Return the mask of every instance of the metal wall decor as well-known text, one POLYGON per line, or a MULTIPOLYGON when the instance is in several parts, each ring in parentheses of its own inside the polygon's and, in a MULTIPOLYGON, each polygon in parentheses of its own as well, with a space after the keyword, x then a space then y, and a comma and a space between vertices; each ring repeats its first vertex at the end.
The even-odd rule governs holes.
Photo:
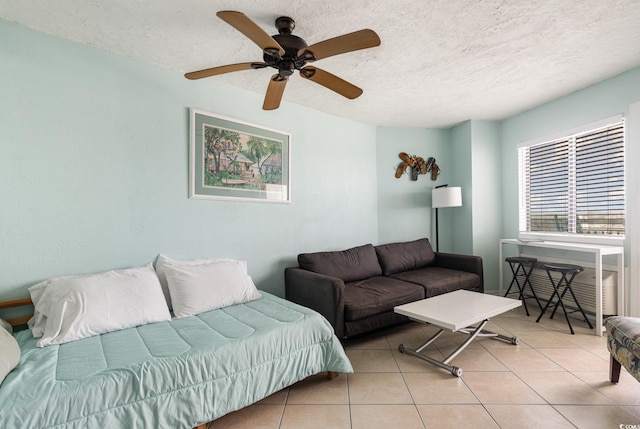
POLYGON ((431 180, 435 181, 440 173, 440 169, 436 163, 435 158, 429 157, 426 162, 424 158, 414 155, 409 155, 402 151, 399 156, 402 161, 398 166, 394 177, 399 178, 406 172, 407 168, 410 168, 411 180, 416 181, 418 177, 418 175, 423 174, 431 173, 431 180))

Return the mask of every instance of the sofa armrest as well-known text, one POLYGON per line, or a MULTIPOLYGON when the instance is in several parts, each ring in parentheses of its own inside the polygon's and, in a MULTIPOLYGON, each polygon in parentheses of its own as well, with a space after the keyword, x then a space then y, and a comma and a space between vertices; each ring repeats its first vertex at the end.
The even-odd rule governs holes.
POLYGON ((483 263, 482 258, 478 256, 444 253, 436 253, 434 265, 439 267, 468 272, 477 274, 480 278, 481 292, 484 292, 483 263))
POLYGON ((285 297, 286 299, 314 310, 324 316, 330 323, 333 327, 336 334, 339 338, 344 338, 344 283, 341 279, 295 267, 290 267, 285 269, 285 297))

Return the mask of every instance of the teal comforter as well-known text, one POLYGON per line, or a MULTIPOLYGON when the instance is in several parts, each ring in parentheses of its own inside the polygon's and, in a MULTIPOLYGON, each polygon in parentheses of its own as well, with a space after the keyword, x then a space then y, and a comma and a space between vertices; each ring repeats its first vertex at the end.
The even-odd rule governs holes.
POLYGON ((208 312, 196 316, 122 330, 60 345, 38 348, 30 330, 15 334, 22 351, 20 363, 7 377, 0 387, 0 428, 190 428, 215 419, 227 413, 244 407, 311 375, 324 371, 353 372, 352 367, 330 325, 323 317, 313 311, 261 291, 263 299, 208 312))

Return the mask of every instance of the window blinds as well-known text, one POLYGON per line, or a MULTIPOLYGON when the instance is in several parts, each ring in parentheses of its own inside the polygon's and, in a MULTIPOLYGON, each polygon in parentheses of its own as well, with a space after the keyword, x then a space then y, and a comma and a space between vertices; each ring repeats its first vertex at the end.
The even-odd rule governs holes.
POLYGON ((520 148, 521 210, 525 211, 521 219, 525 224, 520 226, 531 232, 563 232, 583 234, 623 235, 625 230, 624 219, 625 214, 624 191, 624 125, 622 121, 615 124, 532 146, 520 148))
POLYGON ((624 169, 624 125, 620 123, 613 126, 576 136, 576 212, 578 233, 595 234, 623 235, 625 231, 625 192, 624 169))

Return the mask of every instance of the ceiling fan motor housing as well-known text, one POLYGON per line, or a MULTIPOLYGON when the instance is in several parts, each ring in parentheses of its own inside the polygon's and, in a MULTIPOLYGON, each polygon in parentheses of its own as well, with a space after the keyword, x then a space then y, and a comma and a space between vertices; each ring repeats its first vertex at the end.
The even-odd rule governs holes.
POLYGON ((266 51, 263 57, 266 64, 279 70, 280 77, 289 77, 296 69, 301 70, 306 64, 306 58, 298 58, 298 51, 308 46, 305 40, 291 33, 295 27, 295 21, 289 17, 282 16, 276 19, 275 24, 279 34, 271 36, 284 49, 285 53, 283 56, 266 51))

